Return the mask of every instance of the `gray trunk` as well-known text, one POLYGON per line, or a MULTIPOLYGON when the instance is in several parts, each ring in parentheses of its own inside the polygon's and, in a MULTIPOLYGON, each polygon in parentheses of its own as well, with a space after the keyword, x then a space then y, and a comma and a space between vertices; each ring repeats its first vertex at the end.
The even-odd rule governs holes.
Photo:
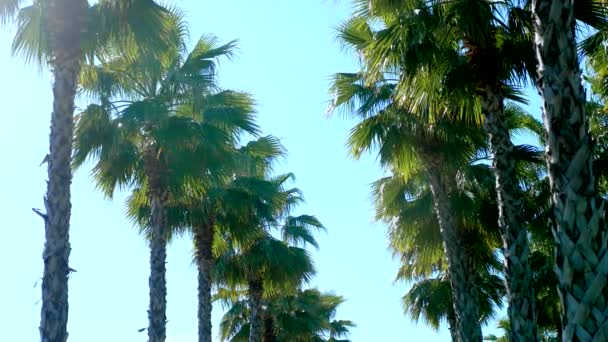
POLYGON ((50 150, 48 157, 48 180, 45 201, 46 214, 45 221, 45 241, 43 253, 42 302, 40 328, 40 342, 65 342, 68 337, 67 327, 68 319, 68 286, 70 245, 69 240, 69 228, 71 209, 71 156, 72 152, 74 99, 76 95, 77 81, 80 70, 81 51, 79 42, 89 3, 83 0, 56 0, 48 3, 46 9, 46 28, 50 33, 49 40, 51 51, 51 63, 54 81, 53 86, 53 111, 51 115, 50 150))
POLYGON ((56 66, 53 72, 54 76, 53 92, 54 96, 53 111, 51 120, 50 151, 48 158, 48 174, 47 193, 45 199, 46 212, 45 227, 45 241, 43 254, 44 270, 42 282, 42 300, 40 332, 42 342, 66 342, 68 335, 67 331, 68 313, 68 285, 70 245, 69 240, 69 226, 71 210, 70 192, 71 180, 71 159, 73 128, 74 99, 76 91, 76 80, 79 70, 79 60, 69 60, 64 64, 56 66))
MULTIPOLYGON (((68 337, 67 329, 68 315, 68 286, 70 245, 69 240, 69 228, 71 209, 71 161, 73 134, 73 116, 78 74, 80 70, 80 57, 78 44, 74 46, 74 39, 70 42, 71 46, 66 42, 77 27, 66 26, 64 21, 56 19, 48 23, 53 29, 52 36, 55 53, 52 65, 54 81, 53 86, 53 110, 51 118, 50 151, 47 157, 48 171, 47 193, 45 197, 46 216, 45 221, 45 241, 43 253, 44 268, 42 282, 42 300, 40 329, 40 338, 42 342, 65 342, 68 337)), ((49 6, 48 15, 64 12, 68 3, 60 2, 49 6)), ((78 10, 83 8, 70 4, 75 14, 82 15, 78 10)))
POLYGON ((209 224, 202 224, 198 227, 194 227, 195 232, 194 235, 196 250, 198 273, 198 338, 199 342, 212 342, 212 300, 211 296, 212 284, 211 271, 214 261, 212 255, 213 233, 213 223, 209 224))
POLYGON ((248 342, 262 342, 263 330, 262 303, 262 296, 263 290, 261 281, 254 280, 249 282, 250 320, 250 330, 248 342))
POLYGON ((581 81, 575 38, 574 0, 535 0, 533 4, 536 48, 540 80, 538 86, 544 100, 543 112, 547 139, 547 161, 554 211, 553 233, 556 245, 556 271, 562 310, 562 341, 608 341, 608 261, 607 234, 604 218, 603 201, 597 197, 596 183, 592 171, 592 155, 585 111, 585 94, 581 81))
POLYGON ((434 200, 434 207, 439 223, 448 265, 448 271, 452 290, 455 316, 456 316, 457 333, 461 342, 482 342, 482 334, 477 305, 477 295, 473 281, 473 276, 476 271, 470 260, 466 260, 464 247, 459 236, 455 221, 452 215, 452 211, 448 196, 448 188, 437 163, 433 163, 428 169, 428 173, 434 200))
POLYGON ((151 224, 150 256, 149 301, 150 299, 148 314, 149 319, 148 338, 148 342, 164 342, 166 338, 166 296, 167 292, 166 279, 166 215, 161 192, 150 188, 151 224))
POLYGON ((529 251, 527 233, 522 215, 522 202, 516 175, 515 162, 511 156, 513 148, 504 112, 504 98, 499 91, 488 87, 482 95, 482 107, 485 117, 485 126, 490 138, 493 165, 496 181, 496 189, 499 214, 499 226, 503 243, 504 271, 507 292, 508 306, 507 310, 511 328, 510 341, 517 341, 528 342, 537 340, 534 294, 531 278, 532 274, 529 263, 529 251))

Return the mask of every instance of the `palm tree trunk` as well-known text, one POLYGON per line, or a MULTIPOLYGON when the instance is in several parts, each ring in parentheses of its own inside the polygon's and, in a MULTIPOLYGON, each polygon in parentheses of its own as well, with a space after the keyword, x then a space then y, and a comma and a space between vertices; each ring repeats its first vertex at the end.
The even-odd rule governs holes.
POLYGON ((71 249, 69 241, 69 229, 71 210, 71 161, 73 134, 73 117, 78 75, 80 71, 80 48, 78 36, 81 32, 83 20, 77 20, 86 17, 87 3, 79 0, 51 1, 47 9, 48 24, 51 29, 50 40, 53 51, 52 67, 53 71, 53 111, 51 115, 50 152, 46 159, 48 163, 48 180, 45 201, 46 212, 45 221, 45 241, 43 255, 44 268, 42 282, 42 297, 41 318, 39 330, 41 342, 65 342, 68 337, 67 327, 68 317, 68 297, 69 257, 71 249))
POLYGON ((500 91, 489 85, 482 94, 481 99, 483 112, 485 116, 485 126, 490 138, 493 165, 496 181, 496 189, 499 214, 499 225, 503 242, 504 270, 508 302, 508 315, 510 323, 510 341, 517 341, 528 342, 537 340, 537 335, 534 298, 534 291, 532 285, 532 274, 529 263, 529 251, 527 233, 521 214, 523 207, 515 169, 515 162, 512 157, 513 146, 504 114, 504 98, 500 91))
POLYGON ((452 290, 459 342, 482 342, 482 334, 478 312, 475 287, 470 278, 477 271, 471 268, 472 264, 471 260, 465 260, 464 246, 458 234, 456 224, 452 215, 452 211, 448 196, 448 188, 440 171, 441 162, 435 161, 429 164, 428 171, 434 202, 435 211, 438 219, 447 259, 449 276, 452 290))
POLYGON ((263 289, 261 281, 257 280, 251 280, 249 284, 250 318, 250 330, 248 342, 262 342, 263 327, 262 306, 262 299, 263 289))
POLYGON ((148 184, 148 194, 150 205, 150 254, 149 305, 148 316, 149 320, 148 333, 148 342, 164 342, 166 338, 166 297, 167 293, 166 278, 166 249, 167 227, 166 204, 168 197, 163 169, 159 161, 159 153, 152 143, 145 150, 144 160, 146 173, 148 184))
POLYGON ((202 224, 198 227, 194 227, 194 242, 196 247, 196 251, 198 271, 198 334, 199 342, 212 342, 212 306, 211 289, 212 285, 211 270, 214 262, 212 254, 212 248, 214 231, 214 225, 212 221, 206 224, 202 224))
POLYGON ((150 200, 151 210, 151 227, 152 231, 150 243, 150 268, 149 287, 150 305, 148 313, 149 320, 148 335, 149 342, 164 342, 166 337, 166 296, 167 292, 166 281, 166 219, 165 209, 159 192, 151 190, 150 200))
POLYGON ((604 219, 603 201, 597 197, 596 183, 592 170, 592 155, 585 111, 585 93, 581 81, 575 36, 575 0, 534 0, 533 4, 536 48, 540 78, 538 86, 544 100, 544 119, 547 136, 547 161, 554 211, 553 235, 556 243, 556 271, 561 301, 563 328, 563 341, 605 341, 608 324, 608 236, 604 219))

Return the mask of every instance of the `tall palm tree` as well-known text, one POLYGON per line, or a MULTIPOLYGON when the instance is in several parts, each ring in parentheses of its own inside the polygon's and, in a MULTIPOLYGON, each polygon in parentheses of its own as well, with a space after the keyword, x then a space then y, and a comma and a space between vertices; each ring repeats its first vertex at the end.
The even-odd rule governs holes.
POLYGON ((247 235, 252 232, 244 231, 238 231, 244 228, 238 223, 253 213, 269 216, 271 211, 268 204, 276 201, 276 196, 280 194, 275 183, 255 177, 251 170, 243 170, 250 168, 266 169, 275 159, 283 154, 283 149, 276 138, 269 136, 251 142, 239 149, 237 156, 237 169, 233 172, 239 176, 230 180, 227 184, 221 181, 205 189, 202 196, 192 198, 192 202, 189 206, 192 225, 194 248, 198 270, 199 334, 199 342, 212 342, 211 320, 212 302, 211 298, 212 272, 215 262, 213 251, 213 238, 223 233, 217 234, 217 230, 228 230, 232 236, 247 235))
POLYGON ((547 165, 553 203, 554 219, 553 228, 556 247, 556 270, 563 314, 563 339, 570 341, 606 340, 605 325, 608 320, 606 275, 608 268, 603 257, 608 251, 608 245, 603 200, 598 196, 596 180, 593 171, 593 153, 589 132, 585 92, 581 79, 575 30, 577 18, 592 24, 606 24, 606 8, 603 1, 565 1, 535 0, 532 4, 539 77, 538 88, 544 100, 543 113, 547 138, 547 165))
POLYGON ((438 220, 452 286, 459 335, 465 340, 474 340, 482 338, 476 302, 470 298, 476 298, 474 280, 471 275, 475 274, 473 263, 465 257, 463 242, 459 237, 453 209, 448 196, 450 191, 448 185, 455 175, 454 171, 465 165, 485 139, 479 129, 449 117, 450 109, 449 104, 445 105, 446 117, 424 122, 429 113, 416 114, 408 112, 401 103, 394 100, 395 84, 382 79, 376 80, 375 84, 367 85, 363 83, 363 76, 359 74, 338 74, 336 78, 334 89, 336 95, 333 106, 343 106, 351 110, 351 114, 363 120, 352 129, 349 141, 352 153, 357 157, 367 150, 377 149, 382 164, 391 165, 407 178, 416 173, 425 173, 431 189, 435 213, 438 220))
POLYGON ((508 130, 504 113, 505 100, 513 95, 509 87, 525 78, 534 67, 531 41, 525 33, 527 21, 508 5, 505 11, 509 20, 503 23, 497 15, 498 7, 510 2, 497 2, 482 0, 437 1, 407 0, 391 2, 377 0, 369 2, 359 1, 358 34, 347 28, 342 34, 367 58, 366 66, 376 74, 397 68, 402 69, 398 78, 400 91, 410 97, 413 92, 423 103, 430 92, 446 92, 455 97, 473 98, 478 102, 489 139, 495 173, 500 225, 504 242, 505 272, 509 295, 509 315, 514 323, 513 327, 525 341, 534 340, 534 307, 532 290, 529 286, 528 250, 525 227, 520 216, 521 202, 514 166, 511 156, 514 147, 508 130), (370 43, 361 45, 361 31, 373 37, 370 43), (373 30, 367 21, 380 21, 380 30, 373 30), (428 79, 424 85, 419 85, 421 79, 428 79))
POLYGON ((82 80, 84 90, 99 99, 99 104, 91 104, 80 114, 77 122, 74 163, 79 167, 91 156, 95 161, 93 172, 97 185, 107 196, 111 196, 117 187, 134 187, 143 189, 150 207, 149 229, 150 257, 150 302, 148 335, 150 341, 164 341, 166 334, 166 281, 165 277, 166 243, 169 234, 167 212, 167 207, 182 190, 185 183, 191 179, 220 177, 227 172, 225 160, 233 151, 241 133, 258 134, 258 129, 253 120, 253 101, 248 94, 218 89, 215 80, 215 60, 230 55, 234 42, 219 46, 215 37, 203 36, 189 54, 184 47, 184 29, 175 32, 175 44, 162 59, 150 60, 149 56, 144 56, 139 60, 130 60, 120 56, 104 61, 100 66, 90 66, 84 70, 82 80))
MULTIPOLYGON (((474 110, 474 104, 454 104, 442 99, 441 93, 426 94, 426 107, 421 106, 418 98, 407 98, 399 93, 399 84, 382 77, 371 79, 364 74, 337 74, 333 89, 335 98, 332 107, 345 108, 348 113, 362 118, 362 122, 352 129, 349 143, 355 156, 377 147, 381 163, 389 164, 408 179, 418 173, 424 173, 430 185, 441 234, 444 242, 450 276, 459 331, 465 340, 480 340, 482 337, 474 302, 467 299, 478 297, 468 293, 475 290, 473 276, 475 267, 465 261, 463 240, 458 238, 458 230, 449 198, 448 179, 454 179, 456 171, 467 165, 476 150, 487 145, 485 136, 479 126, 457 119, 458 111, 453 108, 460 107, 465 110, 474 110), (416 109, 418 113, 412 113, 410 109, 416 109)), ((344 38, 358 46, 365 46, 369 36, 369 27, 354 20, 341 30, 344 38)), ((529 115, 525 115, 514 106, 510 106, 506 122, 509 128, 522 128, 524 124, 538 132, 539 127, 529 115)), ((398 69, 392 72, 397 80, 401 75, 398 69)))
MULTIPOLYGON (((44 270, 42 284, 42 301, 40 331, 42 341, 67 341, 69 256, 71 248, 69 241, 69 226, 71 210, 70 194, 74 104, 77 88, 78 75, 85 56, 93 57, 103 51, 108 45, 123 46, 137 44, 141 47, 159 47, 166 39, 166 23, 167 11, 153 1, 135 0, 125 1, 103 0, 92 6, 85 0, 35 0, 27 6, 23 0, 1 0, 0 5, 0 21, 7 23, 15 20, 17 28, 13 43, 13 51, 28 60, 47 65, 51 69, 53 77, 53 108, 51 116, 50 151, 44 160, 48 165, 47 193, 44 200, 46 212, 43 216, 45 223, 44 270)), ((132 49, 126 48, 123 52, 128 53, 132 49)))
MULTIPOLYGON (((345 301, 343 297, 328 293, 323 293, 316 289, 298 290, 293 293, 278 294, 267 300, 263 312, 265 330, 263 342, 311 341, 318 342, 348 342, 347 336, 350 328, 356 326, 353 322, 346 320, 334 320, 338 306, 345 301)), ((221 340, 234 342, 245 341, 250 328, 249 322, 250 316, 246 298, 240 293, 223 289, 216 296, 228 310, 224 315, 220 324, 220 332, 221 340)))
MULTIPOLYGON (((309 244, 318 247, 317 242, 312 233, 313 229, 324 229, 323 225, 313 216, 301 215, 296 217, 286 216, 279 228, 282 239, 274 238, 264 226, 269 224, 276 225, 281 217, 276 217, 269 223, 265 219, 259 220, 259 217, 252 217, 248 225, 253 229, 257 228, 258 235, 244 241, 227 240, 223 247, 218 248, 221 252, 217 259, 216 266, 216 281, 220 284, 234 289, 247 288, 250 314, 250 325, 248 342, 261 342, 264 331, 263 306, 263 298, 277 292, 296 288, 299 284, 308 282, 315 271, 313 262, 306 249, 297 246, 309 244)), ((288 208, 276 208, 283 212, 288 212, 288 208)))
MULTIPOLYGON (((233 174, 221 177, 195 179, 187 182, 182 190, 167 207, 168 224, 173 235, 183 233, 187 231, 192 233, 195 262, 198 272, 198 330, 199 341, 212 342, 212 272, 215 262, 213 251, 214 239, 227 233, 239 237, 247 237, 251 232, 240 224, 245 220, 247 215, 259 215, 271 219, 272 205, 285 196, 280 190, 280 184, 264 179, 255 177, 256 169, 262 173, 267 172, 275 159, 283 155, 283 149, 277 139, 271 136, 266 136, 250 142, 235 151, 233 156, 226 156, 227 168, 233 174)), ((127 199, 128 216, 144 229, 149 229, 150 206, 144 189, 138 189, 127 199)))

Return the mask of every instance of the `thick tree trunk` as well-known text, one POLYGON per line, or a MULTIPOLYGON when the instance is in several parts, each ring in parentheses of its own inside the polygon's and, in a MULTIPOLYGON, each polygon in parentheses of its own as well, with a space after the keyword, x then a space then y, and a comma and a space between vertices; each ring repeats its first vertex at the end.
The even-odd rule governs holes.
POLYGON ((249 287, 250 323, 250 330, 248 342, 261 342, 263 333, 262 300, 263 289, 261 281, 257 280, 253 280, 249 282, 249 287))
POLYGON ((538 86, 544 100, 544 121, 547 134, 547 162, 554 209, 554 220, 553 233, 556 245, 556 270, 562 310, 563 331, 562 335, 563 341, 608 341, 608 249, 607 242, 608 236, 605 225, 603 201, 597 197, 596 183, 592 170, 592 155, 585 111, 585 94, 581 81, 575 36, 574 0, 534 0, 533 4, 536 48, 540 78, 538 86))
POLYGON ((506 284, 508 304, 508 314, 511 330, 510 341, 517 341, 528 342, 537 340, 537 335, 534 298, 534 292, 531 279, 532 274, 529 263, 529 251, 527 234, 521 213, 523 207, 515 167, 515 162, 512 157, 513 146, 504 114, 504 98, 499 90, 487 87, 482 95, 482 109, 485 116, 485 126, 490 138, 493 165, 496 181, 496 189, 499 214, 499 225, 503 242, 504 270, 506 284))
POLYGON ((482 333, 478 315, 476 287, 472 282, 472 276, 476 271, 472 262, 465 257, 465 251, 454 220, 448 196, 448 188, 440 172, 439 163, 429 163, 428 173, 434 200, 434 207, 438 219, 447 259, 449 276, 452 290, 459 342, 482 342, 482 333))
POLYGON ((51 63, 54 80, 53 87, 53 111, 51 115, 50 152, 46 159, 48 163, 48 174, 47 193, 45 199, 46 214, 45 221, 45 241, 43 255, 42 302, 40 328, 39 326, 41 342, 65 342, 68 337, 67 327, 68 317, 68 288, 70 244, 69 239, 69 228, 71 209, 71 161, 73 134, 73 116, 78 74, 80 70, 80 54, 79 38, 88 3, 78 0, 63 0, 50 2, 47 9, 48 24, 51 34, 52 56, 51 63))
POLYGON ((211 291, 212 283, 211 272, 214 262, 212 253, 212 249, 214 230, 214 226, 212 222, 211 223, 203 224, 194 227, 194 241, 196 248, 196 252, 198 271, 198 337, 199 342, 212 342, 212 304, 211 291))

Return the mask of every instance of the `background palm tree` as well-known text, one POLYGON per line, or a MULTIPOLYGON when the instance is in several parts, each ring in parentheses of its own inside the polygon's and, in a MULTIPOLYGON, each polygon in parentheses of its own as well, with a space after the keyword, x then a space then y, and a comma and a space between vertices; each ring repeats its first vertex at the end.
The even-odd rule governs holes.
MULTIPOLYGON (((270 219, 257 215, 251 215, 242 224, 258 234, 240 241, 229 235, 217 242, 216 280, 220 285, 233 289, 239 289, 243 288, 247 290, 250 314, 250 327, 248 340, 252 342, 261 341, 264 331, 262 311, 263 311, 263 295, 269 296, 277 291, 292 289, 304 282, 308 282, 315 271, 311 257, 305 249, 297 246, 309 244, 316 247, 317 243, 312 233, 313 229, 324 229, 323 225, 313 216, 304 215, 296 216, 288 216, 294 204, 300 201, 301 197, 296 189, 290 189, 285 192, 285 200, 277 202, 271 213, 270 219), (267 230, 273 227, 278 228, 282 240, 273 237, 267 230)), ((275 182, 281 185, 291 178, 281 175, 275 182)))
MULTIPOLYGON (((263 312, 265 330, 263 342, 309 341, 322 342, 348 342, 349 328, 356 326, 353 322, 346 320, 334 320, 339 305, 345 301, 342 297, 329 293, 323 293, 316 289, 290 291, 286 294, 277 294, 268 300, 263 312)), ((249 324, 250 314, 244 294, 221 288, 215 298, 229 309, 224 315, 220 324, 220 335, 222 340, 231 342, 246 341, 250 327, 249 324)))
POLYGON ((125 54, 130 53, 134 45, 152 52, 166 42, 168 11, 153 1, 132 0, 128 1, 103 0, 92 6, 85 0, 36 0, 26 6, 23 0, 2 0, 0 4, 0 21, 7 23, 15 19, 17 28, 12 47, 13 53, 21 55, 26 60, 48 65, 53 75, 53 110, 51 116, 50 151, 43 161, 48 163, 47 193, 44 201, 46 212, 43 216, 45 222, 44 271, 42 283, 42 301, 40 331, 42 341, 67 341, 69 253, 71 249, 69 241, 69 226, 71 210, 70 193, 74 103, 78 85, 77 81, 81 66, 87 56, 92 59, 101 54, 109 45, 122 46, 125 54))
POLYGON ((258 129, 253 120, 253 101, 247 94, 217 89, 215 78, 215 60, 230 55, 234 42, 219 46, 215 37, 203 36, 189 54, 184 47, 185 27, 178 27, 174 34, 174 45, 158 60, 144 56, 137 60, 130 60, 120 56, 104 61, 98 66, 89 66, 83 70, 82 82, 85 92, 99 99, 99 104, 90 105, 79 115, 76 132, 75 166, 81 166, 90 155, 96 160, 93 173, 98 186, 107 196, 111 196, 116 187, 136 187, 145 194, 150 207, 149 230, 151 274, 150 279, 150 301, 148 334, 150 341, 164 341, 166 333, 166 281, 165 277, 166 241, 171 232, 168 228, 167 208, 173 197, 180 194, 185 183, 191 179, 221 177, 226 171, 225 159, 232 153, 241 133, 258 134, 258 129))
MULTIPOLYGON (((271 219, 272 205, 284 199, 287 194, 280 191, 280 184, 264 179, 256 177, 256 173, 263 175, 269 171, 275 159, 283 155, 284 151, 278 140, 270 135, 250 142, 235 151, 232 156, 226 156, 227 167, 233 175, 212 178, 206 177, 187 182, 179 195, 167 207, 168 219, 173 235, 183 233, 187 231, 192 233, 195 262, 198 272, 198 313, 199 341, 212 341, 212 303, 211 299, 212 273, 215 262, 213 251, 214 239, 229 234, 235 237, 246 238, 256 233, 242 226, 241 222, 246 222, 248 215, 257 215, 271 219)), ((127 201, 128 207, 128 216, 145 229, 149 229, 150 206, 145 192, 140 189, 133 193, 127 201)))
POLYGON ((242 169, 254 168, 267 169, 272 162, 283 154, 283 150, 277 139, 269 136, 249 143, 238 151, 238 168, 234 172, 243 176, 232 179, 226 184, 220 182, 205 190, 202 197, 195 198, 190 206, 194 245, 194 252, 199 273, 198 277, 199 285, 199 342, 212 342, 211 320, 212 302, 211 298, 212 272, 215 262, 213 254, 213 241, 215 237, 224 235, 227 229, 232 236, 245 236, 254 232, 240 231, 244 228, 239 223, 246 220, 246 216, 254 213, 268 217, 270 210, 267 203, 275 203, 277 193, 276 184, 256 177, 247 170, 242 169), (223 230, 217 235, 216 229, 223 230))

